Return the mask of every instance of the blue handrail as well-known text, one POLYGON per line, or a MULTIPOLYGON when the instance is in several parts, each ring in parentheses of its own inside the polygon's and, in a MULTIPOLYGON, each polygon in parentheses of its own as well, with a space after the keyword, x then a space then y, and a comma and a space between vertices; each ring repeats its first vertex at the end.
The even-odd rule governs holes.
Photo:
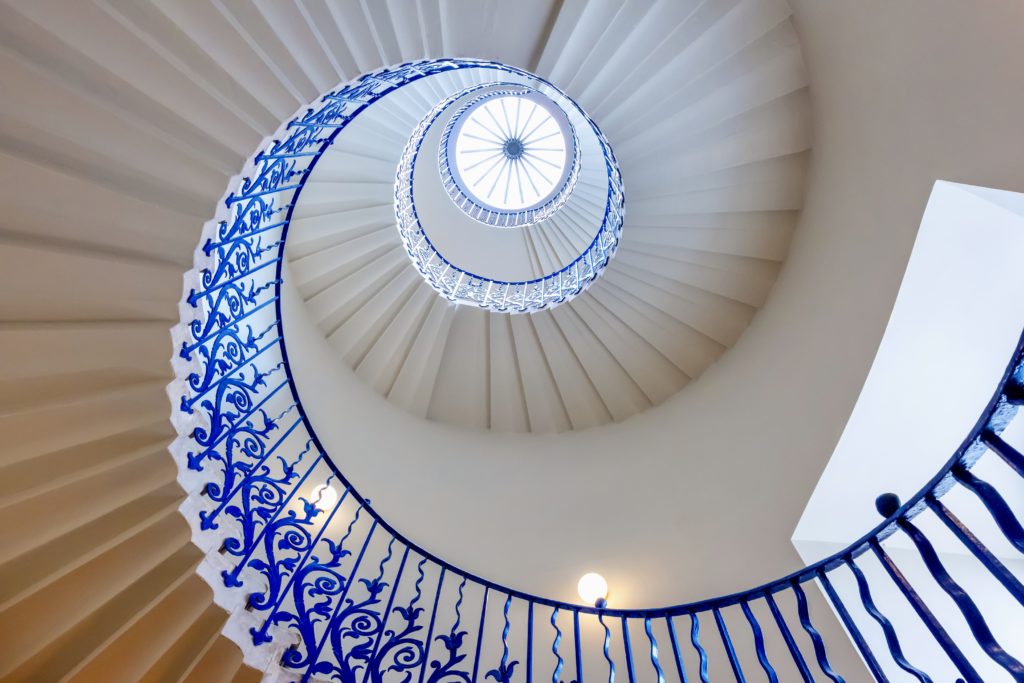
MULTIPOLYGON (((477 274, 456 265, 443 256, 422 225, 416 208, 414 182, 418 157, 427 134, 440 116, 457 102, 479 91, 484 91, 483 97, 520 92, 523 86, 515 83, 488 82, 457 91, 434 107, 413 130, 398 166, 395 193, 395 209, 399 232, 407 252, 418 270, 435 290, 450 300, 500 312, 533 312, 562 303, 578 295, 599 276, 617 249, 623 226, 625 194, 617 161, 610 145, 593 120, 570 98, 546 81, 522 71, 505 67, 511 73, 530 78, 557 98, 588 124, 601 149, 607 184, 603 216, 591 240, 570 263, 539 277, 518 281, 508 281, 477 274)), ((580 146, 574 132, 572 170, 560 191, 544 206, 522 212, 524 217, 511 224, 522 225, 545 220, 563 205, 574 187, 579 169, 580 146)), ((479 220, 490 223, 504 214, 494 212, 480 215, 479 220)), ((452 132, 447 126, 442 137, 441 148, 447 148, 446 138, 452 132)), ((471 106, 479 98, 473 98, 465 107, 471 106)), ((442 165, 442 180, 447 171, 442 165)))
POLYGON ((649 658, 660 681, 672 667, 662 667, 652 623, 664 620, 679 680, 686 681, 685 660, 696 665, 701 682, 727 674, 739 680, 760 668, 769 680, 779 680, 765 647, 765 629, 777 628, 802 679, 845 680, 827 655, 833 646, 810 620, 805 584, 817 581, 845 625, 874 679, 887 679, 865 633, 875 628, 895 664, 921 681, 936 680, 926 672, 936 663, 907 660, 900 638, 932 637, 966 682, 982 682, 976 651, 1017 680, 1024 680, 1022 665, 993 635, 982 606, 970 598, 971 587, 952 581, 915 517, 934 513, 1018 604, 1023 604, 1021 583, 940 500, 953 487, 973 493, 1009 542, 1024 554, 1024 527, 995 482, 982 480, 971 468, 990 452, 1024 477, 1024 456, 1000 436, 1020 403, 1024 361, 1023 336, 991 400, 959 448, 929 482, 903 504, 890 496, 879 498, 883 521, 837 554, 752 589, 690 603, 642 609, 625 609, 573 604, 515 590, 466 571, 420 547, 387 523, 342 473, 340 454, 327 454, 305 412, 290 368, 281 319, 282 251, 297 198, 312 167, 349 121, 376 101, 408 83, 458 69, 489 69, 496 74, 524 73, 501 64, 468 60, 429 60, 381 69, 325 96, 282 128, 281 135, 252 158, 252 174, 232 187, 216 221, 209 223, 183 298, 183 320, 174 330, 178 379, 170 386, 179 436, 172 448, 189 489, 194 536, 221 570, 208 575, 222 604, 239 606, 230 617, 248 626, 228 630, 246 650, 278 652, 270 664, 300 679, 383 681, 386 672, 415 675, 429 683, 478 681, 480 671, 502 683, 534 677, 533 634, 547 622, 531 618, 537 606, 549 608, 555 683, 570 659, 579 683, 587 669, 593 677, 636 676, 635 663, 649 658), (978 646, 965 651, 949 634, 946 614, 937 613, 882 546, 896 532, 908 536, 934 581, 952 597, 978 646), (871 594, 896 587, 920 618, 920 632, 900 633, 871 594), (833 578, 853 574, 859 600, 872 621, 860 624, 847 608, 833 578), (716 661, 701 640, 701 618, 714 619, 727 661, 716 661), (743 615, 753 634, 753 648, 744 648, 730 636, 728 609, 743 615), (605 631, 597 652, 581 640, 580 620, 594 615, 605 631), (887 575, 870 580, 857 563, 865 552, 879 558, 887 575), (525 629, 529 649, 525 667, 510 653, 510 638, 525 629), (345 491, 329 506, 311 492, 323 483, 335 483, 345 491), (674 620, 689 616, 692 654, 685 656, 674 620), (563 653, 557 614, 572 615, 572 644, 563 653), (278 329, 264 347, 250 341, 270 324, 278 329), (462 626, 463 610, 478 604, 479 622, 462 626), (776 598, 785 595, 797 603, 797 614, 787 616, 776 598), (758 621, 751 606, 767 607, 775 623, 758 621), (487 616, 488 602, 503 605, 500 623, 487 616), (793 635, 797 623, 812 646, 808 652, 793 635), (283 369, 286 383, 270 378, 283 369))

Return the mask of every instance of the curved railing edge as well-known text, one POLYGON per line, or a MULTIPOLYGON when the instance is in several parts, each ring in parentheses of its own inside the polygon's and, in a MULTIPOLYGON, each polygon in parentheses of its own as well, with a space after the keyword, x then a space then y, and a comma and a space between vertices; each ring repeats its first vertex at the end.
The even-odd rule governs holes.
MULTIPOLYGON (((315 153, 303 154, 313 160, 302 171, 291 171, 270 180, 259 174, 255 182, 244 173, 257 176, 253 169, 269 156, 266 152, 272 142, 275 146, 279 142, 272 137, 266 139, 258 152, 247 163, 242 175, 233 178, 224 199, 218 206, 218 215, 204 226, 204 238, 218 235, 218 231, 231 217, 224 207, 230 208, 233 200, 240 201, 241 194, 259 195, 252 187, 264 181, 269 189, 265 193, 289 191, 293 193, 281 231, 281 239, 266 247, 257 241, 253 259, 275 247, 278 255, 273 278, 265 277, 268 282, 261 282, 259 292, 273 285, 276 295, 273 300, 276 319, 275 325, 279 338, 275 343, 279 346, 282 360, 277 367, 282 367, 294 402, 289 410, 295 408, 312 441, 339 482, 345 484, 346 490, 373 519, 375 523, 387 531, 396 540, 412 551, 441 568, 441 573, 450 572, 484 588, 484 605, 489 591, 507 596, 505 611, 507 625, 508 607, 513 597, 533 605, 543 605, 558 610, 563 609, 572 613, 577 622, 580 614, 595 615, 599 618, 622 618, 624 635, 628 643, 627 619, 649 620, 663 617, 667 619, 675 648, 675 633, 671 618, 686 615, 693 619, 692 641, 699 650, 697 614, 714 613, 724 641, 731 648, 724 622, 721 621, 720 609, 739 604, 747 610, 747 602, 763 598, 769 605, 784 635, 789 634, 771 596, 785 590, 791 590, 796 594, 799 605, 801 624, 814 641, 816 658, 823 671, 830 672, 820 636, 809 622, 806 600, 799 585, 817 578, 821 579, 827 592, 830 587, 827 577, 828 572, 844 564, 854 567, 852 560, 871 549, 881 558, 879 544, 902 524, 908 524, 929 505, 943 495, 953 484, 951 476, 958 467, 969 469, 985 450, 993 447, 983 443, 988 433, 999 435, 1015 412, 1024 394, 1019 390, 1024 353, 1024 334, 1020 339, 995 392, 969 434, 946 463, 932 479, 905 503, 892 510, 884 520, 866 534, 840 551, 778 579, 753 588, 709 599, 661 607, 630 609, 588 606, 550 599, 513 589, 466 571, 425 550, 390 526, 356 490, 340 471, 336 463, 326 454, 307 415, 302 408, 297 387, 288 362, 286 343, 283 336, 280 292, 284 260, 283 250, 295 202, 304 186, 309 171, 335 138, 343 126, 335 126, 334 130, 324 138, 313 139, 321 146, 315 153), (295 185, 288 185, 289 180, 297 173, 300 177, 295 185), (235 195, 234 188, 243 188, 240 196, 235 195), (1014 392, 1014 400, 1010 400, 1010 392, 1014 392)), ((226 274, 216 249, 208 251, 210 239, 201 242, 195 253, 195 267, 186 274, 183 299, 181 303, 181 322, 172 329, 177 349, 180 343, 182 350, 172 361, 177 377, 168 387, 168 394, 175 403, 180 397, 181 407, 173 411, 172 418, 179 435, 171 449, 181 469, 184 450, 180 442, 193 438, 197 430, 211 428, 211 417, 200 410, 191 409, 196 405, 190 383, 194 374, 206 370, 208 376, 217 377, 218 383, 250 362, 255 370, 254 356, 245 358, 228 373, 211 368, 203 365, 196 355, 184 353, 189 346, 188 337, 194 323, 204 324, 211 313, 210 306, 213 299, 206 299, 213 288, 210 283, 225 278, 218 287, 228 284, 232 286, 253 266, 247 259, 243 275, 226 274), (198 310, 200 317, 187 321, 198 310)), ((193 542, 210 555, 209 539, 203 540, 197 530, 192 504, 193 489, 182 507, 182 513, 193 528, 193 542)), ((455 68, 485 67, 495 63, 467 60, 438 60, 455 68)), ((388 70, 424 64, 426 62, 413 62, 367 74, 352 82, 356 84, 376 78, 388 70)), ((970 667, 950 656, 970 682, 980 680, 970 667)), ((301 116, 311 117, 314 109, 301 107, 296 119, 288 122, 278 132, 288 131, 301 116)), ((995 658, 1002 650, 991 639, 982 645, 987 654, 995 658)), ((221 323, 221 331, 240 324, 240 320, 221 323)), ((803 673, 807 669, 797 652, 792 653, 803 673)), ((656 663, 656 646, 649 631, 652 648, 652 660, 656 663)), ((1003 663, 1004 668, 1020 665, 1011 657, 1009 663, 1003 663)), ((252 287, 249 293, 254 296, 256 291, 255 280, 248 280, 252 287)), ((350 115, 354 116, 371 103, 365 103, 350 115)), ((241 643, 245 635, 234 634, 232 638, 241 643)), ((200 340, 191 347, 193 351, 205 342, 200 340)), ((317 101, 323 102, 334 93, 329 93, 317 101)), ((256 268, 261 269, 274 262, 270 261, 256 268)), ((184 473, 179 469, 179 481, 183 480, 184 473)), ((764 654, 759 644, 758 657, 764 654)), ((577 656, 579 652, 579 642, 577 633, 577 656)), ((972 629, 977 625, 969 619, 972 629)), ((606 643, 609 635, 605 625, 606 643)), ((495 65, 499 68, 509 68, 504 65, 495 65)), ((406 83, 416 79, 411 77, 406 83)), ((748 611, 747 618, 752 619, 748 611)), ((841 680, 830 675, 835 680, 841 680)))
MULTIPOLYGON (((449 261, 432 242, 421 224, 413 196, 413 179, 417 160, 424 137, 438 117, 454 102, 472 91, 504 83, 488 84, 466 88, 434 107, 418 124, 403 152, 395 186, 395 212, 400 234, 407 253, 419 272, 436 291, 450 300, 500 312, 524 313, 535 312, 572 299, 582 293, 603 271, 617 250, 625 215, 625 192, 618 163, 610 144, 591 117, 565 93, 544 79, 524 71, 504 65, 499 68, 544 85, 573 106, 575 113, 589 125, 601 148, 608 186, 603 215, 594 237, 582 252, 569 263, 555 271, 529 280, 505 281, 476 274, 449 261), (461 295, 460 291, 472 292, 485 284, 487 289, 482 298, 461 295), (563 276, 575 270, 575 285, 563 287, 563 276), (492 300, 490 292, 495 285, 506 289, 498 304, 497 293, 492 300), (436 258, 437 266, 445 266, 440 276, 429 269, 436 258), (548 293, 548 285, 558 280, 558 290, 553 294, 548 293), (407 207, 411 214, 411 226, 401 212, 407 207), (510 287, 523 290, 513 298, 508 295, 510 287), (423 243, 430 252, 426 255, 419 253, 423 243), (589 273, 582 268, 590 257, 589 273), (453 282, 448 281, 449 272, 455 278, 453 282), (537 291, 531 295, 531 288, 537 291)), ((576 156, 580 154, 580 145, 575 144, 576 156)))

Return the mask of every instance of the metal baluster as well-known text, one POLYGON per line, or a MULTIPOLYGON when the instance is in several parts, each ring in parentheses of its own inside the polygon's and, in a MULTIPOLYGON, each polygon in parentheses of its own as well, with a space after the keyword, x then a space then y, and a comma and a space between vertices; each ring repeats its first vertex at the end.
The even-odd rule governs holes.
POLYGON ((310 662, 302 678, 302 683, 308 682, 319 659, 319 656, 330 634, 330 625, 337 617, 343 606, 347 596, 373 534, 377 527, 377 522, 375 518, 365 538, 362 546, 351 571, 346 579, 344 587, 338 597, 337 604, 318 644, 314 653, 310 658, 310 662))
MULTIPOLYGON (((250 559, 255 549, 260 546, 266 531, 273 523, 279 519, 280 514, 284 511, 323 458, 322 452, 301 478, 293 485, 287 496, 283 497, 271 516, 265 522, 241 556, 237 565, 230 571, 224 570, 220 573, 225 580, 226 585, 235 585, 243 568, 250 559)), ((290 464, 292 468, 298 466, 303 458, 311 449, 312 441, 308 441, 306 448, 298 456, 295 462, 290 464)), ((326 480, 325 485, 330 485, 334 476, 333 472, 326 480)), ((318 492, 318 499, 312 502, 318 504, 323 491, 318 492)))
POLYGON ((431 615, 426 636, 424 643, 423 659, 418 683, 422 683, 427 666, 429 652, 432 642, 433 634, 439 602, 443 584, 447 569, 445 566, 442 566, 440 572, 435 593, 435 598, 432 606, 431 615))
POLYGON ((823 569, 818 569, 817 575, 829 599, 839 615, 866 662, 873 676, 879 681, 884 683, 888 680, 882 671, 872 651, 865 640, 861 632, 852 618, 845 605, 834 588, 826 573, 823 569))
POLYGON ((788 648, 800 672, 803 679, 806 683, 813 683, 813 679, 802 654, 797 646, 789 629, 776 603, 772 594, 769 592, 765 594, 766 600, 788 648))
POLYGON ((1010 467, 1016 471, 1019 476, 1024 477, 1024 456, 1017 450, 999 436, 990 430, 985 430, 982 434, 981 439, 989 448, 1003 459, 1010 467))
POLYGON ((895 583, 908 600, 933 636, 950 658, 957 668, 969 683, 984 683, 979 675, 911 585, 892 560, 884 551, 875 538, 868 542, 871 548, 895 583))
POLYGON ((778 677, 767 656, 764 646, 764 640, 762 630, 747 602, 744 599, 740 604, 746 618, 751 627, 754 639, 757 656, 762 668, 769 679, 770 683, 778 683, 778 677))
POLYGON ((1020 552, 1024 553, 1024 529, 1013 513, 1010 507, 999 493, 993 486, 979 478, 962 466, 958 465, 951 470, 954 478, 975 494, 987 509, 1004 535, 1020 552))
POLYGON ((630 683, 635 683, 635 674, 631 643, 627 620, 625 616, 621 616, 621 621, 623 636, 623 645, 627 668, 627 673, 630 683))
POLYGON ((809 612, 807 599, 802 587, 797 579, 793 579, 791 583, 797 599, 799 620, 802 626, 811 638, 816 658, 820 668, 834 683, 845 683, 844 678, 833 671, 828 661, 826 648, 820 634, 811 622, 809 612))
POLYGON ((534 636, 533 621, 534 604, 532 600, 528 602, 527 647, 527 671, 526 675, 527 683, 532 683, 533 665, 533 638, 534 636))
POLYGON ((615 666, 610 654, 610 631, 603 618, 603 612, 599 612, 598 615, 599 623, 604 629, 603 652, 605 658, 609 666, 609 674, 608 683, 614 683, 615 671, 615 666))
MULTIPOLYGON (((401 579, 408 556, 410 547, 406 546, 403 553, 391 590, 386 607, 382 615, 382 620, 379 631, 376 636, 368 662, 373 662, 377 654, 380 643, 383 638, 385 627, 392 610, 394 600, 397 594, 401 579)), ((364 683, 369 675, 369 666, 367 666, 362 679, 364 683)), ((396 539, 392 536, 392 540, 389 544, 389 555, 391 545, 396 539)))
POLYGON ((1018 680, 1024 681, 1024 665, 1005 651, 995 639, 982 614, 974 602, 958 583, 949 575, 930 542, 913 523, 905 519, 898 519, 897 524, 912 540, 930 573, 940 586, 954 601, 967 622, 976 640, 989 657, 995 661, 1018 680))
MULTIPOLYGON (((255 644, 268 642, 272 639, 267 635, 272 624, 272 619, 280 609, 294 582, 297 572, 293 572, 283 586, 263 624, 259 629, 250 628, 250 633, 255 644)), ((319 543, 323 535, 331 523, 336 513, 340 510, 350 491, 350 487, 346 487, 331 511, 305 551, 295 565, 297 567, 303 566, 319 543)), ((254 593, 249 595, 249 604, 259 603, 254 605, 259 610, 268 605, 271 598, 270 589, 267 589, 265 600, 253 600, 254 593)), ((350 532, 359 516, 363 506, 359 506, 348 528, 350 532)), ((340 542, 341 546, 348 537, 347 532, 340 542)))
POLYGON ((680 650, 678 639, 673 621, 671 616, 666 616, 665 618, 669 632, 670 640, 672 647, 678 675, 681 683, 688 683, 687 677, 680 650))
POLYGON ((576 683, 583 683, 583 672, 582 665, 580 629, 579 620, 579 614, 578 610, 574 610, 573 614, 574 636, 575 658, 575 663, 577 675, 576 683))
MULTIPOLYGON (((205 447, 203 451, 196 454, 189 454, 189 468, 198 471, 202 471, 201 462, 211 456, 211 453, 231 435, 233 430, 256 416, 256 412, 262 412, 264 405, 270 401, 280 389, 288 385, 287 379, 270 391, 250 410, 244 415, 238 417, 230 425, 222 427, 223 431, 215 440, 205 447)), ((213 430, 217 429, 217 425, 213 425, 213 430)))
POLYGON ((988 549, 955 515, 939 501, 932 496, 928 496, 925 502, 947 527, 1004 586, 1018 602, 1024 605, 1024 586, 988 549))
POLYGON ((709 683, 708 676, 708 662, 707 653, 701 645, 699 640, 700 626, 699 618, 696 613, 691 613, 691 642, 697 651, 699 656, 699 672, 701 683, 709 683))
POLYGON ((562 634, 557 624, 557 617, 560 609, 556 606, 552 612, 550 623, 555 630, 556 634, 552 643, 551 651, 556 656, 557 662, 552 677, 552 683, 561 683, 560 678, 564 663, 564 660, 559 652, 559 647, 561 640, 562 634))
POLYGON ((503 610, 504 625, 501 636, 502 644, 502 656, 498 667, 487 672, 485 678, 493 678, 498 683, 510 683, 515 668, 518 663, 517 660, 508 661, 510 653, 508 645, 508 637, 510 630, 510 625, 509 612, 512 600, 511 594, 509 594, 505 602, 503 610))
POLYGON ((719 632, 726 650, 731 667, 735 677, 738 683, 745 683, 745 678, 738 660, 726 626, 723 618, 718 608, 713 608, 712 612, 719 632))
MULTIPOLYGON (((190 386, 190 396, 187 400, 183 397, 180 403, 180 408, 185 412, 191 412, 191 407, 200 402, 210 392, 225 384, 230 384, 237 374, 241 376, 235 381, 244 382, 244 371, 248 369, 259 371, 254 362, 264 353, 278 344, 282 337, 278 336, 250 356, 239 360, 235 366, 216 379, 211 379, 210 383, 204 387, 190 386)), ((215 361, 211 358, 210 365, 215 361)), ((199 380, 198 375, 193 375, 199 380)))
POLYGON ((659 661, 659 653, 657 641, 653 634, 650 617, 644 619, 645 630, 650 644, 650 655, 651 661, 656 673, 658 683, 665 683, 664 673, 659 661))
POLYGON ((484 629, 487 603, 489 594, 489 586, 485 586, 485 589, 482 602, 481 613, 478 631, 478 635, 475 652, 473 670, 471 679, 471 683, 477 683, 477 679, 482 641, 484 629))
POLYGON ((863 606, 868 613, 881 627, 891 654, 894 660, 900 668, 915 676, 920 683, 932 683, 931 678, 924 672, 910 664, 904 657, 896 632, 892 624, 878 609, 873 600, 866 577, 849 556, 844 561, 854 575, 858 585, 858 590, 863 606))
POLYGON ((1020 405, 1024 404, 1024 385, 1015 377, 1011 376, 1007 380, 1003 388, 1002 392, 1006 399, 1007 403, 1014 405, 1020 405))
MULTIPOLYGON (((235 496, 241 489, 248 475, 232 487, 230 491, 225 492, 217 507, 207 515, 201 515, 201 528, 206 529, 216 528, 215 520, 229 505, 235 496)), ((258 471, 292 433, 302 422, 301 416, 282 434, 271 448, 258 460, 252 466, 250 472, 258 471)))

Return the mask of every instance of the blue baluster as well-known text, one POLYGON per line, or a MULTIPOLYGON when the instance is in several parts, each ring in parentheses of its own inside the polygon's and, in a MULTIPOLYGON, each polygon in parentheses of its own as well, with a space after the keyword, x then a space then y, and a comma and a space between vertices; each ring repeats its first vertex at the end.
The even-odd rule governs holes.
POLYGON ((745 679, 733 645, 729 636, 726 625, 719 609, 715 607, 712 611, 714 616, 719 633, 721 637, 734 675, 738 683, 745 683, 745 679))
POLYGON ((562 638, 562 634, 557 624, 557 617, 560 609, 556 606, 553 609, 550 622, 556 633, 552 644, 551 651, 556 656, 557 662, 552 677, 552 683, 561 683, 560 678, 564 663, 564 660, 559 652, 559 646, 562 638))
POLYGON ((652 631, 651 619, 647 616, 644 620, 645 630, 649 641, 650 649, 650 657, 652 665, 656 673, 658 683, 665 683, 664 673, 659 661, 659 653, 657 641, 652 631))
POLYGON ((885 553, 876 539, 872 539, 868 544, 887 572, 910 603, 918 615, 957 668, 969 683, 984 683, 966 657, 958 647, 889 556, 885 553))
POLYGON ((991 430, 985 430, 982 434, 982 440, 989 448, 1003 459, 1019 476, 1024 477, 1024 456, 1020 452, 991 430))
POLYGON ((1020 405, 1024 404, 1024 385, 1015 377, 1009 377, 1003 389, 1003 394, 1007 402, 1011 405, 1020 405))
POLYGON ((490 587, 486 586, 483 595, 476 647, 471 682, 477 683, 477 678, 479 667, 480 655, 485 623, 486 610, 490 587))
POLYGON ((635 683, 635 674, 631 643, 627 620, 625 616, 621 616, 621 622, 623 637, 623 642, 624 652, 627 668, 627 673, 630 683, 635 683))
POLYGON ((308 666, 301 680, 305 683, 310 679, 319 661, 319 657, 331 631, 331 624, 337 617, 344 605, 345 600, 357 574, 360 565, 373 534, 377 527, 377 521, 375 520, 366 536, 357 558, 340 594, 339 594, 336 606, 328 622, 323 635, 316 646, 315 651, 310 655, 308 666))
POLYGON ((604 623, 603 611, 598 613, 599 624, 604 628, 603 653, 609 667, 609 672, 608 683, 614 683, 615 673, 615 665, 610 655, 610 643, 611 637, 609 627, 604 623))
POLYGON ((931 543, 911 521, 901 518, 897 524, 912 540, 929 571, 942 588, 954 601, 966 620, 974 637, 985 652, 1017 680, 1024 681, 1024 665, 1005 651, 995 639, 976 604, 956 581, 950 576, 941 562, 931 543))
POLYGON ((508 594, 503 610, 504 624, 502 632, 502 656, 498 667, 487 672, 485 678, 493 678, 496 683, 510 683, 516 667, 519 661, 514 660, 510 661, 509 656, 508 638, 510 627, 509 611, 511 606, 512 596, 508 594))
POLYGON ((437 637, 445 649, 448 661, 433 660, 430 664, 432 670, 428 683, 438 683, 444 680, 456 680, 462 683, 468 683, 470 674, 455 668, 466 658, 466 654, 460 654, 467 631, 460 630, 461 620, 461 608, 464 598, 464 589, 468 579, 464 575, 458 587, 458 597, 454 606, 455 618, 448 635, 441 635, 437 637))
POLYGON ((778 683, 778 677, 767 656, 762 630, 749 605, 745 600, 740 602, 741 607, 746 618, 751 627, 754 639, 756 653, 761 666, 771 683, 778 683))
MULTIPOLYGON (((401 560, 392 585, 391 590, 382 618, 379 630, 374 641, 368 662, 375 661, 382 638, 384 634, 388 619, 392 611, 393 604, 397 594, 409 552, 409 548, 407 545, 404 549, 401 560)), ((364 671, 363 682, 365 682, 370 673, 370 668, 368 665, 364 671)), ((394 536, 389 544, 389 557, 391 545, 395 540, 394 536)))
POLYGON ((876 680, 884 683, 888 680, 882 671, 873 653, 834 587, 823 569, 818 569, 816 573, 829 598, 865 660, 869 669, 876 680))
POLYGON ((574 639, 575 657, 576 674, 577 672, 576 683, 583 683, 582 655, 581 654, 582 649, 580 633, 579 614, 578 610, 573 610, 574 639))
MULTIPOLYGON (((430 647, 432 643, 433 632, 436 621, 437 610, 444 581, 447 569, 442 565, 435 592, 435 596, 431 610, 431 615, 426 636, 423 645, 423 660, 418 683, 422 683, 424 675, 426 670, 430 647)), ((423 562, 427 559, 423 557, 423 562)))
POLYGON ((1006 537, 1020 552, 1024 553, 1024 529, 1013 513, 1010 507, 994 487, 979 478, 962 466, 958 465, 951 470, 954 478, 975 494, 991 514, 997 525, 1006 537))
POLYGON ((1004 586, 1019 603, 1024 605, 1024 586, 1008 568, 989 551, 987 547, 944 505, 932 496, 927 496, 926 503, 946 526, 1004 586))
POLYGON ((795 663, 803 679, 807 683, 813 683, 813 679, 802 654, 797 646, 795 641, 782 615, 772 594, 769 591, 765 596, 766 601, 795 663))
MULTIPOLYGON (((267 563, 277 571, 269 572, 271 576, 270 585, 263 593, 253 593, 248 596, 248 606, 263 610, 273 605, 259 630, 254 627, 249 630, 255 644, 269 642, 272 638, 268 635, 274 617, 279 611, 295 580, 298 572, 292 572, 281 586, 282 570, 280 563, 267 563)), ((347 486, 307 547, 295 558, 294 566, 301 567, 305 565, 347 497, 350 490, 347 486)), ((356 511, 355 515, 348 528, 350 533, 362 509, 361 505, 356 511)), ((341 542, 342 546, 348 537, 347 533, 341 542)))
MULTIPOLYGON (((267 529, 274 527, 282 514, 286 514, 290 504, 323 457, 319 455, 303 475, 299 476, 295 471, 312 447, 308 442, 306 449, 302 451, 294 462, 289 463, 281 456, 277 456, 281 466, 281 473, 275 476, 267 464, 258 470, 250 471, 242 486, 241 505, 226 508, 228 515, 238 520, 242 527, 241 538, 229 537, 224 541, 224 549, 235 555, 240 555, 239 561, 232 571, 222 570, 222 576, 228 586, 238 585, 238 577, 256 550, 260 548, 267 529), (288 485, 291 489, 285 494, 288 485)), ((334 477, 332 473, 324 484, 329 485, 334 477)))
POLYGON ((671 616, 666 616, 665 618, 669 632, 670 642, 672 646, 677 672, 681 683, 688 683, 685 667, 683 661, 678 639, 673 620, 671 616))
POLYGON ((533 641, 534 635, 533 631, 534 605, 532 599, 528 604, 527 633, 527 646, 526 683, 532 683, 533 665, 533 641))
POLYGON ((862 604, 867 612, 881 627, 891 654, 894 660, 900 668, 916 677, 920 683, 933 683, 931 679, 926 673, 910 664, 904 656, 895 630, 892 624, 878 609, 872 598, 867 580, 863 573, 849 556, 844 561, 854 575, 858 585, 858 589, 862 604))
POLYGON ((816 658, 820 668, 834 683, 845 683, 844 679, 833 671, 827 657, 825 645, 819 633, 810 620, 807 598, 798 580, 794 578, 791 583, 797 599, 799 620, 802 626, 811 638, 816 658))
POLYGON ((699 659, 699 672, 701 683, 709 683, 708 676, 708 659, 706 651, 702 646, 699 639, 700 629, 700 625, 699 618, 696 613, 691 613, 691 642, 698 653, 699 659))

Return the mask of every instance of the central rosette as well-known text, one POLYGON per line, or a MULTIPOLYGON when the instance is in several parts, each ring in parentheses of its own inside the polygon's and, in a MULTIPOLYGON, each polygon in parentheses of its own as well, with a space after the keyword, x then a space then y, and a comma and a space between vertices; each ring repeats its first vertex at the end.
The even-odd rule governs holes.
POLYGON ((534 90, 525 90, 512 94, 503 94, 502 90, 474 98, 455 113, 449 121, 446 142, 439 150, 441 173, 450 172, 453 182, 445 188, 458 206, 467 205, 464 199, 499 214, 511 214, 512 225, 517 227, 543 218, 548 212, 536 211, 550 203, 555 210, 566 201, 573 189, 580 161, 576 153, 575 133, 566 113, 549 98, 534 90))
POLYGON ((581 293, 600 274, 617 247, 623 216, 623 191, 617 164, 606 139, 582 109, 561 91, 538 78, 509 73, 503 81, 473 85, 449 96, 431 109, 414 130, 403 152, 396 179, 396 214, 399 231, 410 257, 423 277, 438 293, 453 301, 504 312, 531 312, 562 303, 581 293))

